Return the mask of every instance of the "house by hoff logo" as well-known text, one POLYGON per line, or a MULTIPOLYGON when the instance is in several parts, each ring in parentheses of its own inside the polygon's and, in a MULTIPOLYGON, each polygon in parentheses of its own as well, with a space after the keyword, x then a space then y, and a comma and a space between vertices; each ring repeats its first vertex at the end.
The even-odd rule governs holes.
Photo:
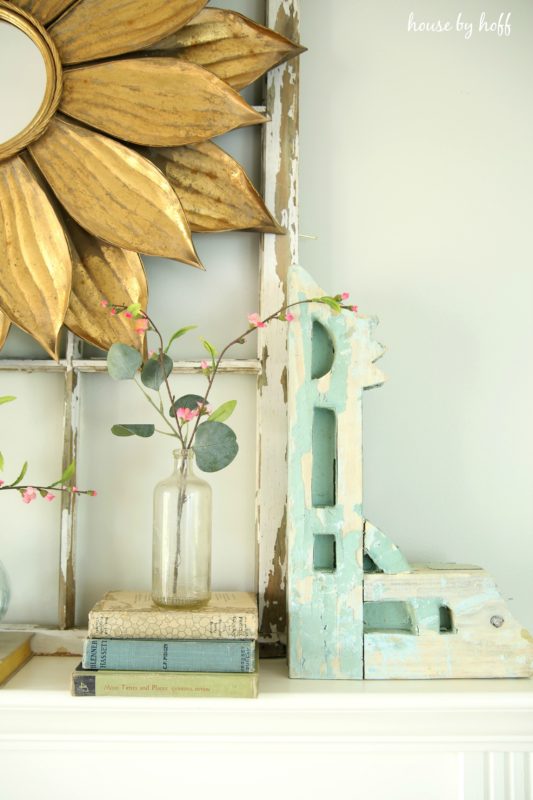
POLYGON ((475 23, 464 19, 461 11, 454 20, 440 20, 426 21, 416 19, 413 11, 408 17, 407 29, 409 33, 444 33, 457 32, 463 35, 466 40, 471 39, 474 32, 494 34, 499 37, 511 37, 511 12, 501 12, 497 18, 490 18, 485 11, 481 13, 479 18, 475 23))

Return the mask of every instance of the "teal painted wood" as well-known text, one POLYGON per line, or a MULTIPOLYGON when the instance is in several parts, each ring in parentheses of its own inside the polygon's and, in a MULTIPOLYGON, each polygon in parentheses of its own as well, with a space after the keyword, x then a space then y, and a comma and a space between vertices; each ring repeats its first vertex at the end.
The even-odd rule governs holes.
POLYGON ((86 669, 161 671, 200 672, 253 672, 255 668, 255 641, 245 640, 226 641, 222 640, 153 640, 131 639, 105 639, 89 638, 85 640, 82 666, 86 669))
POLYGON ((388 536, 367 520, 365 520, 364 527, 364 549, 378 568, 385 573, 391 573, 406 572, 410 571, 409 564, 399 549, 388 536))
MULTIPOLYGON (((365 388, 383 383, 384 378, 373 362, 382 354, 383 348, 371 338, 377 320, 358 317, 347 311, 337 316, 326 306, 315 303, 301 306, 295 311, 296 320, 289 327, 289 367, 288 384, 289 428, 289 474, 287 521, 288 567, 287 583, 289 622, 289 673, 292 678, 359 679, 363 678, 363 534, 362 497, 362 393, 365 388)), ((289 303, 326 294, 301 267, 291 267, 288 284, 289 303)))

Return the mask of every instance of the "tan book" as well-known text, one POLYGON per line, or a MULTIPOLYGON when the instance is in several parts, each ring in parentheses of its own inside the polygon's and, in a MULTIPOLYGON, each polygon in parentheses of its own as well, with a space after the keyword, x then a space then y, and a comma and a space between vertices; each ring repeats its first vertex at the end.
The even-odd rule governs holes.
POLYGON ((26 633, 1 631, 0 634, 0 685, 10 677, 31 657, 32 653, 30 644, 32 636, 26 633))
POLYGON ((181 609, 169 609, 155 605, 149 592, 114 591, 106 594, 89 613, 89 637, 95 638, 190 639, 256 639, 258 634, 258 616, 256 596, 250 592, 214 592, 209 602, 201 606, 181 609))

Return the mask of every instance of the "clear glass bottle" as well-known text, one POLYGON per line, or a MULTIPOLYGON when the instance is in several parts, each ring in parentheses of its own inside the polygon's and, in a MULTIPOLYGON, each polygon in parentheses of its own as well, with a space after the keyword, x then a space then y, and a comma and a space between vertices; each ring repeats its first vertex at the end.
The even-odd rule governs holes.
POLYGON ((10 585, 7 573, 4 568, 2 563, 0 560, 0 620, 3 618, 8 609, 10 598, 10 585))
POLYGON ((174 450, 174 471, 169 477, 156 485, 154 492, 153 545, 152 560, 152 596, 155 603, 168 607, 193 606, 207 602, 211 595, 211 547, 212 507, 211 488, 208 483, 197 476, 194 471, 194 450, 174 450))

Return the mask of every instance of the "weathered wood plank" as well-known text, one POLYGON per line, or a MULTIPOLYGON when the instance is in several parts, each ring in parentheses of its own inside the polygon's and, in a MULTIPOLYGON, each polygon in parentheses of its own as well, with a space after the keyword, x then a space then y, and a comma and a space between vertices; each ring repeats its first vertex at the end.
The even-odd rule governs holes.
MULTIPOLYGON (((258 585, 261 641, 269 646, 270 654, 283 654, 286 641, 286 505, 287 483, 286 469, 287 425, 287 336, 285 326, 273 325, 261 331, 258 340, 258 353, 263 368, 258 383, 258 420, 257 459, 258 484, 256 508, 258 547, 258 585)), ((260 282, 260 308, 262 316, 271 313, 285 302, 288 266, 298 261, 298 112, 299 68, 298 59, 293 59, 268 73, 266 108, 272 122, 263 127, 263 177, 265 202, 287 233, 283 236, 265 234, 262 239, 260 282)), ((293 41, 299 42, 299 0, 267 0, 267 25, 293 41)))
POLYGON ((35 625, 1 624, 0 631, 17 632, 32 634, 31 647, 33 655, 59 655, 72 656, 83 655, 83 643, 88 634, 87 629, 78 629, 60 630, 56 628, 35 625))
MULTIPOLYGON (((58 362, 45 359, 0 359, 0 371, 35 372, 65 372, 67 368, 65 359, 58 362)), ((261 364, 258 359, 223 359, 219 368, 219 372, 242 374, 261 374, 261 364)), ((72 367, 79 372, 92 373, 103 373, 107 371, 106 359, 72 359, 72 367)), ((189 374, 202 373, 201 360, 192 361, 174 361, 173 373, 180 374, 189 374)))
POLYGON ((533 638, 512 616, 491 576, 479 567, 452 565, 411 565, 411 571, 390 575, 374 573, 365 575, 364 590, 365 603, 405 602, 411 610, 413 629, 409 632, 365 632, 365 679, 493 678, 530 677, 533 670, 533 638), (439 612, 442 607, 449 609, 451 620, 450 631, 439 624, 439 612))
MULTIPOLYGON (((61 492, 60 549, 59 602, 59 625, 61 629, 72 628, 75 623, 75 544, 76 522, 76 494, 71 492, 61 492)), ((63 447, 62 470, 66 469, 77 457, 78 444, 80 399, 79 390, 79 375, 72 362, 81 355, 81 340, 69 331, 67 339, 67 347, 65 363, 65 381, 63 431, 63 447)), ((73 474, 72 485, 76 485, 76 473, 73 474)))
MULTIPOLYGON (((326 304, 302 304, 294 311, 296 318, 289 332, 289 473, 287 519, 289 639, 289 673, 292 678, 359 679, 363 678, 363 536, 364 522, 362 511, 362 391, 384 379, 373 363, 383 350, 372 338, 374 320, 357 317, 349 310, 335 316, 326 304)), ((316 285, 302 268, 292 267, 289 279, 289 301, 293 303, 325 295, 324 291, 316 285)))

